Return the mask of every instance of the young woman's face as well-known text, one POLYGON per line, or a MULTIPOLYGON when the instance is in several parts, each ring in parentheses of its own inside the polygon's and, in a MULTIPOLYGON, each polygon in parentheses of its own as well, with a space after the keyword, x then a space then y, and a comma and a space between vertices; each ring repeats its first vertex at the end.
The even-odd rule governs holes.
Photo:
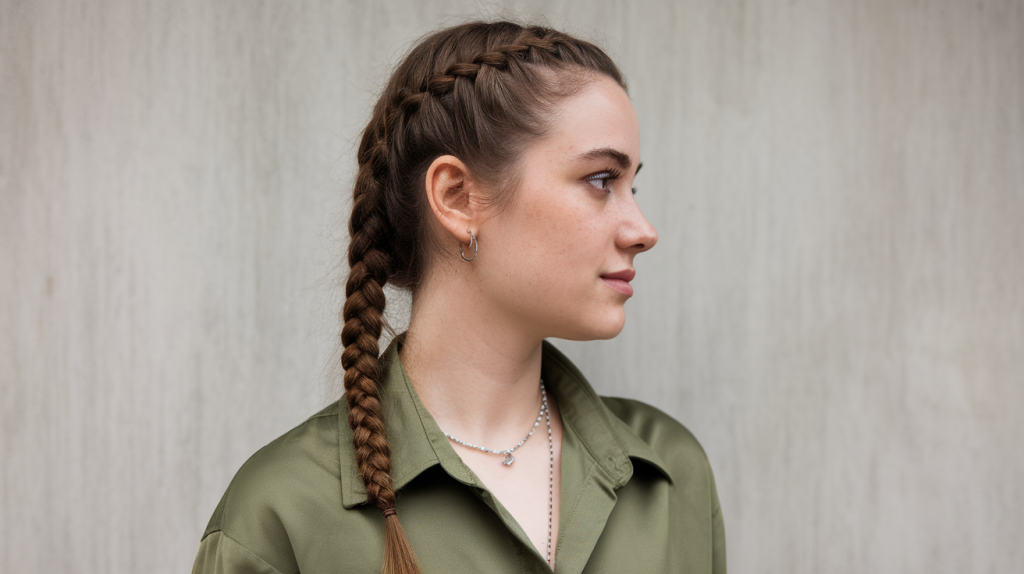
POLYGON ((632 296, 633 257, 655 245, 658 234, 642 214, 631 191, 640 160, 639 124, 633 107, 622 87, 603 75, 559 105, 549 134, 532 144, 523 156, 521 184, 506 207, 480 224, 477 272, 481 289, 493 303, 494 311, 538 336, 580 340, 612 338, 620 332, 625 322, 624 304, 632 296))

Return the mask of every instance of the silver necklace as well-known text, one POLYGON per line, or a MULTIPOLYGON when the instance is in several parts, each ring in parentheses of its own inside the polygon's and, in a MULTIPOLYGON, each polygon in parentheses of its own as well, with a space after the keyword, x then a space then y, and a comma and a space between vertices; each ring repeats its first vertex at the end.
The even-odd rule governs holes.
POLYGON ((505 455, 502 461, 504 465, 509 466, 515 461, 515 457, 511 453, 521 447, 535 432, 547 410, 547 406, 546 395, 543 380, 540 384, 542 395, 542 403, 540 411, 536 420, 533 426, 527 435, 516 445, 509 449, 497 450, 487 448, 463 441, 447 433, 442 430, 443 434, 450 440, 464 446, 485 452, 494 454, 505 455))
POLYGON ((553 507, 553 475, 554 459, 553 442, 549 412, 546 405, 546 393, 544 390, 543 383, 541 383, 543 399, 543 412, 547 426, 547 430, 549 446, 549 485, 548 508, 547 555, 547 564, 552 565, 551 555, 552 535, 553 507))
POLYGON ((549 448, 549 479, 548 512, 546 551, 546 561, 551 566, 551 554, 553 523, 553 482, 554 460, 553 438, 550 421, 550 415, 547 405, 546 390, 542 379, 540 383, 542 395, 542 403, 540 412, 536 421, 530 431, 520 443, 510 449, 500 450, 494 450, 464 442, 442 431, 447 438, 464 446, 495 454, 506 454, 503 463, 509 467, 515 460, 511 453, 525 443, 534 433, 542 416, 546 423, 549 448))

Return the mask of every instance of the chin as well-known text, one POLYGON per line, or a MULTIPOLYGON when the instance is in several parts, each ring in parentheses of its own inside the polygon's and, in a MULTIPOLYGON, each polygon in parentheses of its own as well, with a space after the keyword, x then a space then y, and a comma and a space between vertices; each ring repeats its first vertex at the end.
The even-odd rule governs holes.
POLYGON ((557 338, 576 341, 605 340, 615 338, 622 330, 625 323, 625 313, 623 308, 619 307, 616 312, 610 312, 600 317, 596 317, 585 323, 568 326, 572 330, 558 334, 553 336, 557 338))

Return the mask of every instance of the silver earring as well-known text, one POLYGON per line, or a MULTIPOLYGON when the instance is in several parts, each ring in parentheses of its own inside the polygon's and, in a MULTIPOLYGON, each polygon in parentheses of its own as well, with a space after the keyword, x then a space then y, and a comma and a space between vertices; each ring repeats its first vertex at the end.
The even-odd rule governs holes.
POLYGON ((471 231, 469 233, 471 237, 471 245, 473 246, 474 254, 472 258, 467 258, 463 250, 461 243, 459 247, 461 256, 465 261, 469 262, 474 261, 478 253, 479 244, 477 240, 471 231))

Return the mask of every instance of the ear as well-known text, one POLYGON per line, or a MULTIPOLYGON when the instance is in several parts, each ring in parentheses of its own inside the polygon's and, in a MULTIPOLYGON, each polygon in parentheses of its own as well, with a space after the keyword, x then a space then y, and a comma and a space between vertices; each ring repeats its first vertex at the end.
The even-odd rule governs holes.
POLYGON ((478 234, 478 225, 480 217, 482 191, 477 182, 473 180, 466 165, 453 155, 445 155, 437 158, 430 165, 425 176, 425 190, 430 208, 437 222, 462 244, 470 244, 470 230, 478 234))

